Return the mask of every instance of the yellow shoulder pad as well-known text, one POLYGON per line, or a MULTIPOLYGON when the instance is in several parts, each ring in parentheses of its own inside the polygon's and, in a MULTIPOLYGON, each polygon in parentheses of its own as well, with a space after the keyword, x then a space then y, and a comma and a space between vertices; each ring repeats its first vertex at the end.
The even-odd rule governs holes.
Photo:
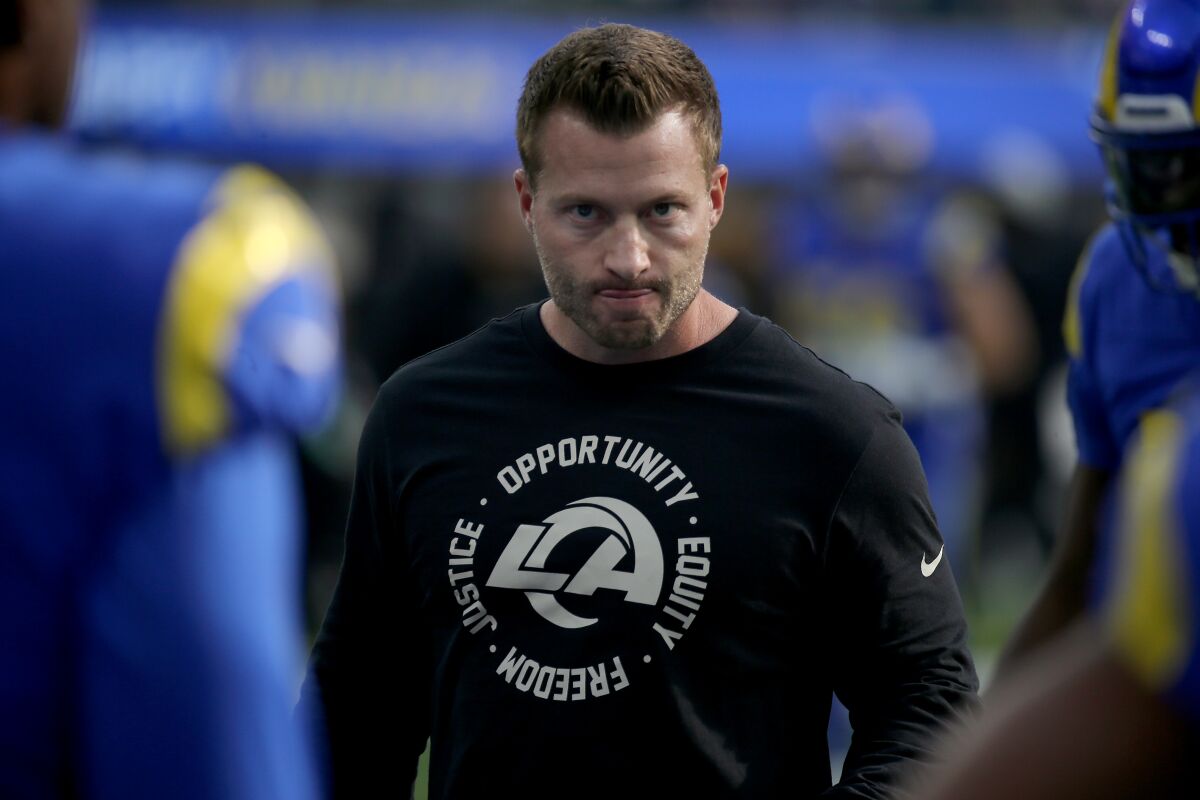
POLYGON ((1068 357, 1078 360, 1083 354, 1083 327, 1080 306, 1080 296, 1083 283, 1086 277, 1091 260, 1092 250, 1100 232, 1096 232, 1088 241, 1082 251, 1070 280, 1062 326, 1063 338, 1068 357))
POLYGON ((257 167, 236 167, 225 174, 212 191, 208 211, 182 241, 167 287, 158 331, 157 380, 162 436, 169 453, 181 454, 196 452, 227 434, 233 417, 223 379, 244 313, 279 283, 302 274, 312 274, 335 287, 332 253, 314 218, 299 198, 279 180, 257 167))

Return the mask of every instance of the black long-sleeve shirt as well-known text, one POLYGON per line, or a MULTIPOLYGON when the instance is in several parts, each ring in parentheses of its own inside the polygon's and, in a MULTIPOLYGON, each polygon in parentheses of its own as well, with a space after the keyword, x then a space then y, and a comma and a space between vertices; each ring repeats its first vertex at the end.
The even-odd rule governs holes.
POLYGON ((342 574, 314 651, 302 701, 308 714, 325 714, 338 797, 406 797, 421 749, 432 736, 430 798, 674 796, 685 797, 884 797, 941 724, 975 704, 976 682, 961 604, 929 504, 918 459, 888 401, 823 362, 768 321, 744 311, 712 342, 673 358, 616 367, 581 361, 552 342, 531 305, 401 369, 383 386, 362 436, 342 574), (825 734, 832 691, 849 707, 855 735, 840 784, 832 788, 825 734))

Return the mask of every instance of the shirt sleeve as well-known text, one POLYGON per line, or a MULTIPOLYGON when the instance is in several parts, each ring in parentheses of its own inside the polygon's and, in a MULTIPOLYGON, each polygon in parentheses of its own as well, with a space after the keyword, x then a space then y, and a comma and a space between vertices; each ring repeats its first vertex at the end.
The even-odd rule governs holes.
POLYGON ((1120 459, 1120 450, 1109 427, 1098 384, 1088 364, 1084 361, 1072 358, 1069 362, 1067 384, 1067 398, 1075 433, 1078 461, 1095 469, 1113 470, 1118 466, 1120 459))
POLYGON ((826 797, 889 797, 915 761, 929 756, 934 738, 947 723, 976 708, 978 683, 967 645, 967 629, 963 608, 931 507, 918 456, 896 418, 881 419, 847 483, 832 518, 826 546, 826 579, 833 613, 831 637, 835 692, 849 710, 854 734, 840 783, 828 792, 826 797))
POLYGON ((1175 411, 1161 410, 1145 416, 1119 486, 1115 558, 1103 591, 1101 606, 1105 628, 1118 654, 1147 688, 1165 697, 1171 705, 1194 719, 1200 719, 1200 523, 1200 432, 1193 426, 1189 434, 1187 421, 1175 411))
POLYGON ((387 418, 387 397, 381 392, 367 420, 361 439, 347 528, 344 558, 335 592, 315 644, 301 696, 299 713, 313 719, 315 728, 326 732, 334 797, 409 797, 419 757, 428 739, 431 668, 428 630, 416 611, 403 555, 390 549, 403 546, 395 515, 395 445, 387 418))
POLYGON ((1071 281, 1063 322, 1063 337, 1069 359, 1067 393, 1075 434, 1079 461, 1095 469, 1113 470, 1119 465, 1121 449, 1110 428, 1100 384, 1094 372, 1094 352, 1088 332, 1094 312, 1092 308, 1100 295, 1093 283, 1087 281, 1095 251, 1095 236, 1082 253, 1071 281))

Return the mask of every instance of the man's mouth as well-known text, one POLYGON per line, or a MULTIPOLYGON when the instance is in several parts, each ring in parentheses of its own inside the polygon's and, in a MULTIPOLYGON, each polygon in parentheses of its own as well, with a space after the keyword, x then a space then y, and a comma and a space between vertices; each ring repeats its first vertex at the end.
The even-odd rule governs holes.
POLYGON ((612 299, 635 299, 650 294, 655 290, 648 288, 629 289, 611 288, 599 289, 599 294, 604 297, 612 299))

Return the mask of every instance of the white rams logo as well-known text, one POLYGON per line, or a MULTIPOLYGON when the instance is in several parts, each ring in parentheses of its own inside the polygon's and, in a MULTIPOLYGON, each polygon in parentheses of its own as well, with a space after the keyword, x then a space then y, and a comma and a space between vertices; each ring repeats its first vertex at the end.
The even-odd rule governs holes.
MULTIPOLYGON (((540 701, 568 703, 601 698, 620 692, 656 669, 655 661, 667 659, 694 626, 709 590, 712 542, 701 525, 700 493, 681 467, 659 450, 643 442, 616 435, 587 434, 543 442, 501 468, 471 514, 461 514, 448 530, 446 576, 465 631, 485 647, 498 679, 517 692, 540 701), (596 482, 605 487, 628 480, 644 486, 630 485, 651 516, 627 502, 608 496, 589 496, 563 505, 564 499, 589 490, 565 489, 596 482), (507 624, 502 614, 517 611, 523 624, 507 624), (521 522, 542 517, 546 509, 555 510, 538 524, 521 522), (651 519, 668 535, 661 543, 651 519), (540 618, 529 617, 520 595, 540 618), (544 482, 537 492, 526 492, 527 485, 544 482), (567 633, 545 630, 542 620, 567 633), (594 468, 606 467, 618 472, 605 474, 594 468), (520 506, 502 506, 512 498, 520 506)), ((620 493, 619 488, 589 491, 620 493)))
POLYGON ((592 596, 598 588, 623 591, 625 601, 654 606, 659 597, 663 575, 663 556, 657 535, 647 518, 629 503, 609 497, 590 497, 573 502, 545 519, 543 524, 521 524, 500 556, 486 583, 489 587, 523 590, 533 609, 546 620, 562 628, 577 629, 597 623, 597 618, 577 616, 561 605, 555 593, 561 590, 569 594, 592 596), (609 534, 573 576, 547 570, 546 563, 553 549, 573 534, 588 529, 608 530, 609 534), (629 552, 633 554, 633 572, 620 571, 615 568, 629 552))

